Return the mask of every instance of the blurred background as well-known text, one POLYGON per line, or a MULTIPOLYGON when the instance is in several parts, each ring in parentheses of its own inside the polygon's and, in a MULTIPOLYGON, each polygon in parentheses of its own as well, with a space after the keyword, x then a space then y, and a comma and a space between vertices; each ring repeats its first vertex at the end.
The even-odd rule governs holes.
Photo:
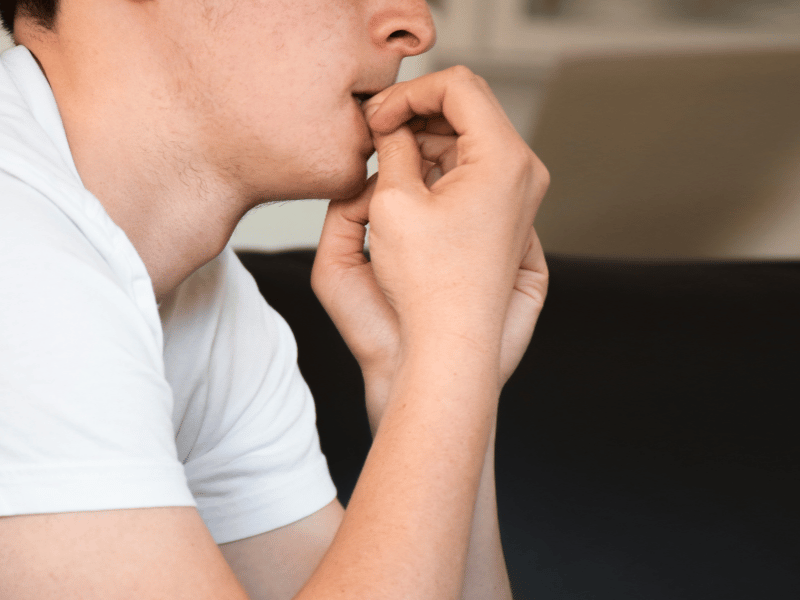
MULTIPOLYGON (((536 224, 547 252, 635 258, 800 258, 800 0, 430 0, 438 30, 438 43, 431 53, 405 61, 399 78, 406 79, 456 64, 465 64, 488 80, 518 130, 551 170, 552 184, 536 224)), ((232 240, 238 249, 275 249, 316 246, 326 202, 310 200, 259 207, 243 219, 232 240)), ((0 48, 11 43, 2 38, 0 48)))

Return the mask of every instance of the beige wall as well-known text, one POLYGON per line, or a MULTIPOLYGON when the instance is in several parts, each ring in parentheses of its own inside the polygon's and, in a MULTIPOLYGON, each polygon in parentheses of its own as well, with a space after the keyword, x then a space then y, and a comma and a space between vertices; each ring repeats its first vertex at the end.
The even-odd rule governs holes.
POLYGON ((12 46, 12 41, 10 37, 4 29, 0 29, 0 52, 1 52, 8 48, 12 46))
POLYGON ((599 256, 724 258, 729 257, 800 258, 800 107, 800 4, 795 0, 563 0, 560 15, 533 17, 524 10, 525 0, 442 0, 446 8, 438 13, 440 37, 431 62, 438 68, 463 62, 488 79, 518 130, 547 163, 554 180, 536 224, 547 251, 599 256), (663 57, 657 68, 634 69, 638 59, 663 57), (775 52, 776 59, 753 64, 748 55, 775 52), (782 52, 796 53, 778 60, 782 52))
POLYGON ((779 258, 800 256, 800 50, 776 51, 605 56, 573 58, 563 63, 549 85, 532 138, 533 147, 550 169, 553 183, 536 222, 544 247, 551 251, 597 255, 712 258, 761 256, 779 258))

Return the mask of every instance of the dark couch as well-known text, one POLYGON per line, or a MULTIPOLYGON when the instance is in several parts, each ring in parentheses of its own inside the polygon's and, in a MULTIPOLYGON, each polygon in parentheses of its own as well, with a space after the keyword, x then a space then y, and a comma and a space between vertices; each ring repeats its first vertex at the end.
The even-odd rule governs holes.
MULTIPOLYGON (((798 600, 800 596, 800 447, 794 410, 800 396, 797 383, 800 370, 800 263, 717 262, 675 263, 606 261, 550 256, 551 290, 529 350, 502 395, 498 427, 497 478, 500 523, 509 571, 517 597, 541 600, 757 600, 798 600)), ((356 363, 309 288, 311 250, 275 254, 241 253, 244 264, 254 275, 264 296, 290 322, 298 341, 300 367, 316 398, 321 441, 342 501, 347 502, 370 444, 360 373, 356 363)))

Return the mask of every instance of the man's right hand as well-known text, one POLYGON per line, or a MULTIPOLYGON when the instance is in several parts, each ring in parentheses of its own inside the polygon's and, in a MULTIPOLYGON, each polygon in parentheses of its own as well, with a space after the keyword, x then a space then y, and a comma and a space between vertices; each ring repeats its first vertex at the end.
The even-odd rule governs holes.
POLYGON ((541 247, 531 224, 550 179, 546 169, 518 135, 484 81, 464 68, 454 68, 390 87, 365 104, 380 163, 379 174, 357 198, 332 201, 318 251, 313 278, 314 288, 364 370, 373 429, 379 419, 385 399, 404 345, 414 345, 421 339, 440 336, 459 336, 490 353, 500 345, 499 385, 504 383, 516 367, 527 346, 547 290, 547 271, 541 247), (371 265, 362 254, 366 222, 370 223, 371 265), (425 176, 434 164, 443 175, 436 182, 425 176), (418 123, 412 129, 406 124, 411 118, 418 123))

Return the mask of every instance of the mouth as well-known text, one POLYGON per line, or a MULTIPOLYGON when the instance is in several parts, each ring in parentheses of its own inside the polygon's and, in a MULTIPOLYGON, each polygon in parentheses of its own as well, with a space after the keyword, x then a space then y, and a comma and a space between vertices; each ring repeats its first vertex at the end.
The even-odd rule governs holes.
POLYGON ((364 104, 363 103, 367 101, 375 95, 375 93, 369 92, 359 92, 351 94, 353 97, 360 106, 364 104))

